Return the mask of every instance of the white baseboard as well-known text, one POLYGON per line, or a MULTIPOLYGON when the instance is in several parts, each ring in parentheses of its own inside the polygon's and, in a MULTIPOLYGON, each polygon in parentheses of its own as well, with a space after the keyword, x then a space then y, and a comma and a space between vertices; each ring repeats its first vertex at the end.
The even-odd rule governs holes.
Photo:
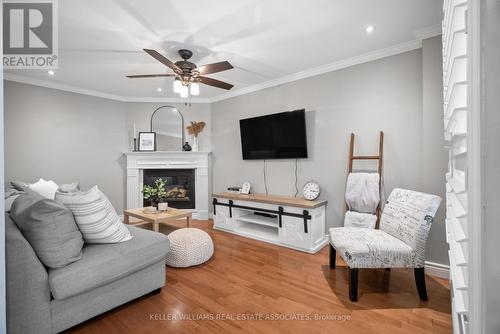
POLYGON ((426 274, 436 276, 442 278, 449 279, 449 265, 446 265, 428 261, 426 261, 425 264, 425 270, 426 274))

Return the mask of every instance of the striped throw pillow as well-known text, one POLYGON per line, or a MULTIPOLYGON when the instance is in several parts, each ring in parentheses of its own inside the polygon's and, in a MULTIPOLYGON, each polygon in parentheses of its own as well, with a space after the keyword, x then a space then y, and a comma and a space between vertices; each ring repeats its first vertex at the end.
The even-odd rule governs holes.
POLYGON ((58 191, 55 197, 56 201, 63 203, 73 214, 78 227, 82 234, 85 242, 97 244, 104 243, 114 243, 126 241, 133 238, 126 226, 121 222, 112 205, 103 193, 95 186, 87 192, 64 193, 58 191))

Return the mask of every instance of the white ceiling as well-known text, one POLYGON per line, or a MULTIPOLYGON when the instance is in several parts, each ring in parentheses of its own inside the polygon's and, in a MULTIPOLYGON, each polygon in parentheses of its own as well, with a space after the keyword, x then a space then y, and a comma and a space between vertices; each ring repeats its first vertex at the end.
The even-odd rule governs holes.
MULTIPOLYGON (((59 67, 52 78, 44 70, 6 70, 7 78, 19 76, 37 80, 50 81, 52 85, 59 85, 129 98, 173 98, 179 95, 172 93, 172 78, 130 79, 124 77, 129 74, 161 73, 168 72, 167 68, 141 50, 146 47, 156 49, 173 61, 179 60, 176 50, 187 47, 195 52, 192 59, 198 66, 224 60, 229 60, 235 69, 209 76, 234 84, 233 92, 292 74, 415 40, 415 33, 440 24, 442 1, 434 0, 205 0, 134 0, 59 0, 59 67), (370 24, 376 27, 375 33, 368 35, 364 29, 370 24), (157 92, 159 86, 163 91, 157 92)), ((201 85, 200 99, 208 99, 224 94, 224 90, 201 85)))

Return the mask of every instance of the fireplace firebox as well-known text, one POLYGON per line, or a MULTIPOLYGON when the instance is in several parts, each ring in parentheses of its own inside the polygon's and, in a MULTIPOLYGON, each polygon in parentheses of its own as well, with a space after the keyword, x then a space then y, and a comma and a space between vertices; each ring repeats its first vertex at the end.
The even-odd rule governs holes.
MULTIPOLYGON (((167 181, 165 188, 167 195, 166 200, 170 207, 181 209, 195 209, 195 169, 144 169, 143 174, 143 181, 144 185, 149 185, 153 186, 156 180, 161 178, 167 181)), ((143 200, 143 206, 149 206, 150 202, 146 200, 143 200)))

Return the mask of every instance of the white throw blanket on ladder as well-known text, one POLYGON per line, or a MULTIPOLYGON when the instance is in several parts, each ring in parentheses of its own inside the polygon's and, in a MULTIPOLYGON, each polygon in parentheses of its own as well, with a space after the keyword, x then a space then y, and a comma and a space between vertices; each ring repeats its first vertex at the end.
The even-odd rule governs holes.
POLYGON ((345 198, 349 211, 345 214, 344 226, 374 228, 377 218, 375 214, 378 205, 380 201, 380 187, 379 183, 380 177, 378 173, 349 173, 347 181, 345 198))

